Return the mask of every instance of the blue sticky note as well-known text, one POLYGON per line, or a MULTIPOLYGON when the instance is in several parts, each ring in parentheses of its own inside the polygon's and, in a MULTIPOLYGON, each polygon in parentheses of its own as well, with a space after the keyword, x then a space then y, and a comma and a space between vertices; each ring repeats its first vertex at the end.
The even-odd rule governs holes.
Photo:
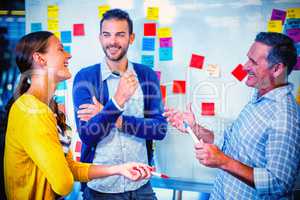
POLYGON ((64 44, 64 50, 70 54, 71 54, 71 47, 69 46, 65 46, 64 44))
POLYGON ((159 59, 160 61, 164 61, 173 60, 173 55, 172 51, 173 53, 172 49, 174 48, 170 47, 168 48, 159 48, 159 59))
POLYGON ((300 56, 300 42, 298 43, 296 43, 295 46, 297 50, 297 55, 300 56))
POLYGON ((154 64, 154 55, 142 55, 142 59, 141 57, 142 61, 141 60, 142 64, 146 65, 152 68, 153 68, 154 64))
POLYGON ((59 90, 63 90, 67 89, 67 82, 66 81, 62 81, 58 83, 56 89, 59 90))
POLYGON ((287 19, 284 27, 286 30, 289 29, 296 29, 300 28, 300 19, 288 18, 290 19, 287 19))
POLYGON ((35 32, 43 30, 42 29, 42 23, 31 23, 31 32, 35 32))
POLYGON ((72 34, 71 31, 61 31, 61 42, 64 43, 71 43, 72 41, 72 37, 71 39, 72 34))
POLYGON ((54 100, 59 104, 65 104, 65 96, 54 96, 54 100))
POLYGON ((147 51, 154 51, 155 47, 155 38, 144 37, 142 43, 142 50, 147 51))

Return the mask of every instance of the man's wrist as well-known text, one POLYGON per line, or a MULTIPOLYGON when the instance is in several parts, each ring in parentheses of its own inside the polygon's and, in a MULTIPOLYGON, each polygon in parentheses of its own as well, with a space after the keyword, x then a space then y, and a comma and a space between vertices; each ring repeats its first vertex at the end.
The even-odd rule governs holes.
POLYGON ((124 104, 126 102, 119 99, 115 98, 117 97, 112 97, 112 101, 114 105, 118 108, 119 111, 124 111, 124 104))

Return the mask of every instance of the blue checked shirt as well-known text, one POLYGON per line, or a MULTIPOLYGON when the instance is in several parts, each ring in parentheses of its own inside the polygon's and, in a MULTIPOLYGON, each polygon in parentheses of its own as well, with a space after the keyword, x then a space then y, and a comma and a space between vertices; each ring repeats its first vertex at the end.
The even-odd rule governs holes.
POLYGON ((227 155, 253 168, 254 170, 254 180, 255 188, 253 188, 221 169, 215 181, 214 190, 211 195, 211 199, 249 199, 253 200, 258 199, 285 199, 290 197, 300 167, 300 108, 291 92, 293 87, 290 83, 288 85, 274 89, 263 96, 259 97, 257 91, 252 99, 244 108, 237 119, 233 123, 224 133, 224 141, 220 149, 227 155))

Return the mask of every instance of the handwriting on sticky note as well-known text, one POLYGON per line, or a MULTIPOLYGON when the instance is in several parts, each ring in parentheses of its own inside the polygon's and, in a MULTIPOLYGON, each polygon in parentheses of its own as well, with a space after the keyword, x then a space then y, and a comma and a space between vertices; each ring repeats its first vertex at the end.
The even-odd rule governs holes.
POLYGON ((300 18, 300 8, 290 8, 288 9, 287 10, 287 18, 300 18))
POLYGON ((159 60, 162 61, 168 61, 173 59, 173 48, 169 47, 168 48, 166 47, 164 48, 159 48, 159 60))
POLYGON ((154 51, 155 47, 155 38, 151 37, 144 37, 142 41, 142 50, 145 51, 154 51))
POLYGON ((148 7, 147 10, 147 14, 146 19, 149 20, 158 20, 159 18, 159 8, 157 7, 148 7))
POLYGON ((282 21, 280 20, 270 20, 267 25, 267 31, 270 32, 274 32, 281 33, 282 31, 282 21))
POLYGON ((142 64, 143 64, 148 66, 152 68, 153 68, 154 64, 154 55, 142 55, 142 62, 141 60, 142 64))
POLYGON ((286 11, 275 9, 272 10, 271 20, 281 20, 282 22, 282 24, 284 24, 286 16, 286 11))
POLYGON ((219 77, 220 75, 220 69, 218 65, 214 64, 208 64, 206 70, 209 76, 214 77, 219 77))
POLYGON ((158 28, 158 37, 161 38, 168 38, 172 37, 172 33, 171 28, 167 27, 160 27, 162 28, 158 28))
POLYGON ((172 38, 161 38, 159 39, 160 47, 172 47, 173 46, 172 43, 172 38))

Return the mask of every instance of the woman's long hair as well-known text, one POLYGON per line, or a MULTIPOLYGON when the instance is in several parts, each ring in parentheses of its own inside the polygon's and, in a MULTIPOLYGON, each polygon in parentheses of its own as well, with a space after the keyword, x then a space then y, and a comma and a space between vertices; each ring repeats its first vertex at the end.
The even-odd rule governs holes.
MULTIPOLYGON (((14 102, 29 89, 30 85, 30 80, 33 63, 33 54, 36 52, 43 53, 47 53, 48 43, 48 39, 54 34, 47 31, 39 31, 37 32, 30 33, 22 37, 16 46, 16 63, 18 67, 21 74, 20 80, 12 98, 11 98, 6 106, 6 112, 5 131, 6 133, 9 112, 14 102)), ((59 111, 58 108, 57 103, 52 99, 49 105, 52 111, 56 114, 57 118, 57 122, 59 126, 62 130, 66 130, 65 116, 64 113, 59 111)))

